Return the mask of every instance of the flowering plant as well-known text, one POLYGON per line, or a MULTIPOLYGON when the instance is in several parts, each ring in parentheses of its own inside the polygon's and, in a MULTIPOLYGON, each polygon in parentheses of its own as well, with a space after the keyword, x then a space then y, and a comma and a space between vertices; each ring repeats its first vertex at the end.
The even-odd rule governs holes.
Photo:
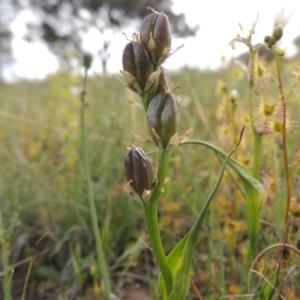
POLYGON ((123 53, 123 68, 121 72, 124 76, 126 81, 125 85, 140 96, 143 105, 130 101, 145 110, 147 118, 147 123, 151 140, 142 140, 155 144, 157 151, 158 171, 155 175, 150 163, 144 151, 137 147, 129 148, 124 164, 126 182, 125 191, 139 200, 144 210, 144 214, 152 249, 161 272, 159 279, 160 289, 164 300, 184 300, 189 292, 190 269, 192 258, 200 228, 202 224, 207 211, 221 182, 227 163, 238 173, 245 184, 245 188, 249 196, 261 188, 260 182, 255 179, 248 170, 231 157, 232 154, 241 141, 243 130, 238 141, 229 154, 226 153, 219 148, 205 141, 189 140, 190 129, 181 138, 179 134, 180 117, 179 102, 170 87, 166 77, 166 71, 162 68, 161 64, 176 51, 171 52, 171 32, 168 17, 162 12, 153 11, 144 20, 141 25, 140 34, 133 34, 134 40, 129 42, 125 47, 123 53), (181 240, 167 256, 161 240, 157 212, 159 200, 163 192, 170 157, 173 146, 195 144, 208 147, 212 150, 224 161, 219 177, 191 229, 181 240))

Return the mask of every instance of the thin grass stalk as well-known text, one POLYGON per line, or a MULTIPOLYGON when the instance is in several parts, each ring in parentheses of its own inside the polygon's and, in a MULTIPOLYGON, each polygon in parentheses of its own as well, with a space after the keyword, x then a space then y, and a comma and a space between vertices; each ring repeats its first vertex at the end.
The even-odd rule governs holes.
POLYGON ((29 280, 30 275, 32 268, 34 260, 34 254, 33 254, 30 260, 26 275, 24 284, 22 293, 21 300, 25 300, 27 288, 29 280))
POLYGON ((47 235, 47 231, 46 233, 44 233, 42 237, 36 242, 34 249, 34 251, 30 259, 28 269, 26 275, 24 284, 22 293, 21 300, 25 300, 29 279, 31 272, 34 261, 37 251, 37 249, 38 245, 43 238, 47 235))
MULTIPOLYGON (((285 243, 280 243, 274 244, 269 246, 259 253, 256 257, 252 262, 250 267, 249 270, 247 281, 248 292, 250 293, 251 274, 255 271, 257 272, 258 271, 254 270, 254 266, 263 255, 270 250, 274 248, 279 248, 279 249, 283 248, 292 250, 297 254, 300 256, 300 252, 295 246, 288 244, 284 242, 285 243)), ((255 288, 255 292, 256 294, 261 285, 262 281, 261 279, 255 288)))
POLYGON ((110 293, 111 289, 110 284, 109 277, 105 260, 102 242, 100 231, 98 225, 98 220, 94 198, 94 196, 91 179, 89 161, 86 139, 85 118, 85 100, 87 77, 87 68, 85 68, 83 87, 81 103, 81 117, 80 121, 82 141, 82 151, 85 173, 87 188, 88 200, 91 220, 92 224, 93 234, 96 242, 97 262, 97 266, 102 276, 103 281, 104 285, 104 292, 107 300, 111 300, 110 293))
POLYGON ((0 238, 1 252, 1 256, 3 269, 8 271, 5 271, 4 273, 3 286, 4 300, 8 300, 12 299, 11 294, 11 276, 9 276, 9 247, 4 235, 3 223, 2 218, 2 214, 0 210, 0 238))

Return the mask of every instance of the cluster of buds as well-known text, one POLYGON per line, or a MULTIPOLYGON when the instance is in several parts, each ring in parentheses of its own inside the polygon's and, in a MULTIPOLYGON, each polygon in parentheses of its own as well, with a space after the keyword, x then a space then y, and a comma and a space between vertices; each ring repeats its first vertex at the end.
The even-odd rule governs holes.
MULTIPOLYGON (((175 52, 171 52, 171 32, 168 17, 162 12, 152 11, 142 22, 139 34, 134 34, 132 41, 128 42, 123 51, 122 61, 123 67, 122 73, 126 81, 126 86, 139 95, 143 103, 143 107, 147 114, 147 121, 148 127, 153 143, 163 151, 169 151, 171 147, 178 144, 178 135, 180 118, 178 104, 176 97, 169 89, 165 72, 161 64, 175 52)), ((146 155, 141 148, 133 147, 126 156, 124 165, 127 182, 125 188, 128 193, 143 200, 146 195, 149 194, 154 186, 153 173, 150 163, 146 155)))
POLYGON ((285 9, 283 9, 275 15, 274 25, 272 34, 271 36, 269 35, 265 36, 264 41, 267 45, 269 49, 272 49, 278 41, 282 38, 283 34, 283 30, 286 25, 288 22, 291 16, 285 17, 284 10, 285 9))
POLYGON ((123 62, 123 69, 121 72, 124 76, 128 87, 133 91, 139 94, 143 100, 144 108, 147 109, 148 103, 155 95, 157 91, 160 79, 160 75, 162 71, 160 66, 166 59, 172 55, 171 50, 171 32, 168 17, 162 12, 156 12, 154 11, 145 18, 142 23, 139 36, 138 34, 133 34, 133 40, 126 45, 123 51, 122 64, 123 62))
POLYGON ((280 24, 278 27, 274 28, 272 35, 270 37, 269 35, 265 36, 264 41, 267 45, 269 49, 272 49, 275 44, 282 38, 283 34, 283 28, 280 24))

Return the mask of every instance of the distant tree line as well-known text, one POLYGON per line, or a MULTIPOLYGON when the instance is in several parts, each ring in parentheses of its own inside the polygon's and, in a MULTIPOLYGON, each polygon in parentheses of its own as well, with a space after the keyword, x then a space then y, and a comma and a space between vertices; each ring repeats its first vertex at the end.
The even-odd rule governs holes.
MULTIPOLYGON (((172 1, 168 0, 70 0, 0 0, 0 71, 3 64, 12 58, 11 42, 13 37, 10 27, 10 23, 16 18, 21 11, 28 10, 32 11, 37 21, 26 24, 27 31, 24 37, 28 42, 34 42, 39 40, 43 40, 49 45, 49 49, 55 53, 62 61, 69 61, 68 53, 75 49, 80 53, 82 50, 82 40, 84 36, 91 27, 97 28, 102 35, 108 28, 115 31, 119 31, 133 20, 144 18, 150 11, 146 9, 149 6, 157 10, 166 10, 170 21, 172 33, 178 37, 192 36, 196 34, 198 28, 193 28, 188 25, 183 13, 175 15, 172 11, 172 1)), ((99 45, 99 54, 102 58, 104 63, 109 57, 109 50, 110 40, 105 40, 102 45, 99 45)))

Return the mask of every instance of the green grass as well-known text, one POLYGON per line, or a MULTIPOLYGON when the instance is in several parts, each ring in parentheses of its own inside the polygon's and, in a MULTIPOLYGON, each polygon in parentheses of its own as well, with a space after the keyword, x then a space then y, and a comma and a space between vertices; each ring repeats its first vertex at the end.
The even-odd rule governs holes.
MULTIPOLYGON (((13 299, 20 299, 29 262, 14 266, 37 251, 30 276, 27 293, 27 299, 48 299, 46 294, 67 299, 70 291, 79 290, 80 300, 97 291, 96 284, 98 275, 93 273, 96 262, 95 244, 90 223, 83 168, 80 161, 81 149, 79 112, 81 79, 64 73, 58 73, 41 82, 21 81, 11 85, 0 83, 0 124, 0 148, 1 242, 0 279, 2 284, 0 289, 1 299, 5 289, 12 285, 13 299), (47 233, 36 249, 35 244, 46 231, 47 233)), ((159 299, 156 281, 157 269, 151 252, 147 247, 148 241, 142 207, 124 192, 123 160, 127 151, 124 145, 131 146, 132 141, 149 153, 149 157, 155 165, 154 147, 150 144, 143 144, 137 140, 131 131, 149 138, 144 111, 127 104, 125 98, 138 101, 137 96, 130 92, 113 78, 95 77, 89 79, 87 88, 89 105, 86 109, 86 122, 92 181, 101 233, 114 291, 122 299, 130 299, 129 291, 138 283, 150 290, 151 299, 159 299)), ((226 173, 224 179, 202 227, 192 265, 191 275, 195 288, 191 288, 189 299, 200 299, 197 292, 205 299, 215 299, 219 296, 247 293, 247 230, 245 202, 230 176, 226 173)), ((248 113, 247 98, 247 78, 235 66, 217 72, 202 72, 186 69, 171 75, 172 86, 180 85, 180 89, 175 92, 184 96, 181 108, 181 134, 193 126, 193 138, 205 140, 229 152, 242 126, 246 126, 243 142, 234 157, 251 168, 252 164, 252 137, 250 124, 246 117, 248 113), (228 109, 228 98, 216 90, 221 81, 228 91, 236 88, 240 95, 235 116, 231 118, 221 110, 228 109)), ((190 228, 217 179, 221 165, 214 153, 206 148, 193 145, 173 148, 168 174, 169 180, 159 205, 159 216, 164 246, 168 253, 190 228)), ((259 243, 259 251, 274 243, 282 242, 284 230, 283 220, 285 200, 284 188, 280 188, 278 193, 270 195, 263 210, 259 243)), ((279 139, 268 136, 263 142, 262 167, 272 174, 281 177, 282 163, 279 139)), ((299 131, 297 127, 289 134, 288 147, 290 160, 299 141, 299 131)), ((299 220, 295 220, 291 243, 300 246, 299 220)), ((299 115, 299 94, 297 90, 291 101, 293 116, 299 115)), ((299 275, 286 281, 289 287, 293 281, 295 295, 300 296, 299 275)), ((279 97, 275 85, 265 92, 266 97, 279 97)), ((293 63, 286 64, 284 72, 289 79, 293 63)), ((274 251, 264 258, 268 261, 274 261, 274 251)), ((297 195, 298 183, 297 176, 293 195, 297 195)), ((286 269, 299 260, 296 256, 286 269)), ((286 86, 291 85, 291 80, 286 80, 286 86)))

